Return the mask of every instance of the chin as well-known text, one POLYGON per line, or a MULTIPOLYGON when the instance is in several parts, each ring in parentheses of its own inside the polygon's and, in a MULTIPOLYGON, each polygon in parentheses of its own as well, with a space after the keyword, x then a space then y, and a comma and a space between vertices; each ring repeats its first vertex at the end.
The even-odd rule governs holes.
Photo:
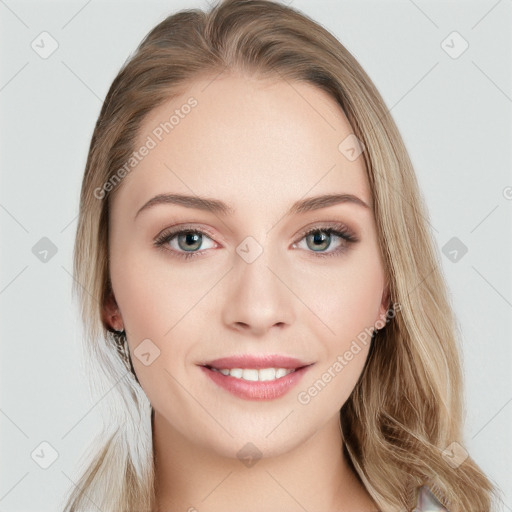
POLYGON ((278 428, 265 426, 265 432, 255 429, 253 424, 252 430, 250 425, 240 424, 236 425, 226 425, 227 430, 231 433, 233 437, 226 435, 219 436, 217 432, 209 436, 203 437, 201 443, 205 449, 211 450, 218 455, 226 458, 237 459, 244 463, 248 460, 277 457, 292 451, 297 447, 303 444, 310 437, 306 431, 302 432, 292 431, 282 426, 278 428))

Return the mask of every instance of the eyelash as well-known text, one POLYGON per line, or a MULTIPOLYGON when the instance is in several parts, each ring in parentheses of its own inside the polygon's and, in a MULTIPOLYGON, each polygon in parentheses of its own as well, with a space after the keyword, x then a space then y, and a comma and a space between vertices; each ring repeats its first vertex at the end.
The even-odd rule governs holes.
MULTIPOLYGON (((201 256, 204 251, 199 251, 179 252, 172 249, 168 249, 163 246, 177 236, 188 233, 205 235, 211 238, 212 235, 207 231, 195 228, 182 228, 178 230, 166 231, 157 237, 154 241, 154 245, 161 250, 174 253, 173 256, 185 259, 195 258, 193 257, 201 256)), ((331 235, 335 235, 343 240, 348 244, 356 243, 360 240, 343 224, 338 223, 328 226, 318 226, 307 230, 303 232, 297 242, 294 242, 294 245, 299 242, 309 235, 314 233, 321 232, 331 235)), ((339 254, 343 252, 348 248, 343 246, 331 252, 322 252, 308 251, 322 258, 341 255, 339 254)))

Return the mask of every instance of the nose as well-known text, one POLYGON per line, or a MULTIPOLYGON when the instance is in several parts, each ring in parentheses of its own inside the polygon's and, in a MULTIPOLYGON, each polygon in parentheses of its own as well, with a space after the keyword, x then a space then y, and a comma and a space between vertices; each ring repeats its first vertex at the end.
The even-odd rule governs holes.
POLYGON ((272 261, 265 250, 255 261, 248 263, 236 255, 233 269, 225 285, 222 296, 222 318, 225 326, 233 330, 259 337, 263 337, 272 329, 282 329, 293 324, 295 317, 296 300, 290 290, 286 272, 276 262, 275 257, 272 261))

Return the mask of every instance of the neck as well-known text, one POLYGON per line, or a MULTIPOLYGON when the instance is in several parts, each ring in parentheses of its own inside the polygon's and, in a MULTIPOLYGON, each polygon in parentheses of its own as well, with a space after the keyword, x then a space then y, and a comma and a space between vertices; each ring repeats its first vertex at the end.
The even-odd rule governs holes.
POLYGON ((374 512, 377 507, 349 465, 344 455, 339 423, 339 417, 334 418, 305 442, 288 452, 271 458, 262 458, 251 464, 245 464, 239 460, 220 456, 210 449, 191 443, 155 411, 153 427, 153 440, 155 460, 156 512, 162 512, 171 510, 221 512, 232 509, 254 512, 264 510, 307 510, 311 512, 330 510, 358 512, 374 512))

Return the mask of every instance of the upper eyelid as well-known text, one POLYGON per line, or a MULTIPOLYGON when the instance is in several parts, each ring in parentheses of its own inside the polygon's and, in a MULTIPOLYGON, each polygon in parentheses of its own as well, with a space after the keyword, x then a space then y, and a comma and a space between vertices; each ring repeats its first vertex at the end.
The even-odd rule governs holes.
POLYGON ((350 228, 347 224, 343 222, 339 222, 331 221, 331 222, 322 223, 322 222, 318 223, 314 223, 307 227, 303 228, 299 233, 299 235, 304 235, 311 231, 322 230, 345 230, 355 234, 353 229, 350 228))

